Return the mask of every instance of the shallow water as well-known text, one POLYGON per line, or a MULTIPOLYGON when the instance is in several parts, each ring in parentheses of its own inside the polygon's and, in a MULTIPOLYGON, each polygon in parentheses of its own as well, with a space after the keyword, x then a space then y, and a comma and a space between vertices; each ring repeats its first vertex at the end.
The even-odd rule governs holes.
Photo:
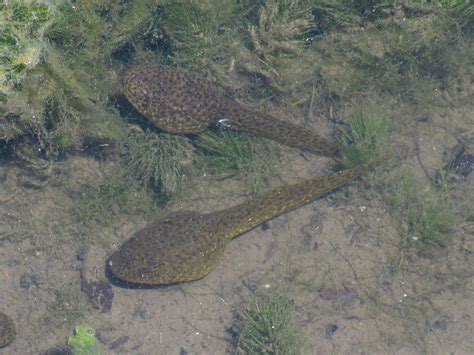
MULTIPOLYGON (((105 276, 105 261, 123 242, 157 215, 182 210, 209 212, 234 206, 247 198, 249 189, 240 177, 217 179, 204 175, 194 179, 182 193, 171 197, 165 206, 153 207, 153 193, 129 187, 135 194, 134 210, 124 210, 120 204, 98 199, 78 212, 77 206, 95 193, 83 187, 110 182, 117 176, 118 162, 114 155, 99 156, 82 147, 45 165, 40 155, 37 161, 6 149, 0 161, 0 312, 6 313, 16 325, 17 337, 13 343, 0 351, 6 354, 40 353, 64 345, 78 323, 85 323, 95 328, 99 345, 103 353, 162 354, 222 354, 235 351, 229 331, 234 322, 234 311, 258 293, 284 292, 294 303, 296 324, 303 335, 303 354, 351 353, 473 353, 474 270, 473 176, 466 164, 472 164, 473 144, 473 69, 468 66, 464 72, 454 71, 444 87, 422 94, 431 105, 424 107, 411 96, 367 91, 350 102, 330 103, 322 109, 309 105, 280 108, 278 100, 269 104, 276 113, 292 113, 294 122, 306 125, 329 137, 339 123, 337 117, 350 113, 348 106, 359 104, 365 96, 376 97, 381 111, 388 112, 392 125, 390 139, 396 162, 365 180, 359 180, 319 200, 272 220, 234 240, 226 248, 223 259, 209 275, 195 282, 161 288, 145 289, 115 287, 105 276), (399 172, 408 170, 435 191, 447 191, 456 221, 444 236, 444 246, 416 253, 401 244, 404 239, 405 223, 386 202, 384 183, 399 172), (439 172, 452 162, 456 165, 442 177, 439 172), (96 217, 103 205, 106 222, 96 217), (461 142, 465 150, 457 155, 461 142)), ((276 146, 280 162, 276 175, 268 177, 265 189, 295 182, 332 171, 334 167, 330 160, 282 146, 276 146)), ((319 74, 326 78, 333 77, 328 64, 319 74)), ((346 34, 335 32, 330 35, 343 41, 346 34)), ((134 116, 117 116, 119 120, 134 121, 134 116)), ((410 87, 416 95, 421 95, 420 87, 410 87)), ((330 90, 320 82, 320 91, 330 90)))

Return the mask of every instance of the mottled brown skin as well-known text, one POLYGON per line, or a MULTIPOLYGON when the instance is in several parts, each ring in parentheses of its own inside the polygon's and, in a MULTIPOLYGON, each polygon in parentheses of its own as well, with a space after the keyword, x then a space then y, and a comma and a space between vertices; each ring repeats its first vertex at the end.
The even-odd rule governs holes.
POLYGON ((323 176, 316 177, 297 184, 282 186, 230 208, 206 214, 195 212, 177 212, 166 218, 150 224, 137 232, 118 249, 107 261, 107 268, 116 279, 134 284, 159 285, 191 281, 201 278, 211 272, 221 258, 226 245, 230 240, 279 215, 308 203, 341 186, 374 167, 378 162, 373 163, 323 176))
POLYGON ((132 105, 158 127, 168 132, 180 134, 201 132, 214 125, 219 124, 255 135, 274 140, 286 145, 338 159, 340 153, 337 145, 328 141, 314 132, 289 122, 282 121, 270 115, 258 112, 245 107, 223 93, 221 89, 215 84, 186 70, 166 67, 152 66, 137 66, 127 72, 124 79, 124 94, 132 105))
POLYGON ((1 312, 0 313, 0 348, 6 347, 7 346, 11 344, 14 340, 16 336, 16 332, 14 324, 12 320, 5 314, 1 312))

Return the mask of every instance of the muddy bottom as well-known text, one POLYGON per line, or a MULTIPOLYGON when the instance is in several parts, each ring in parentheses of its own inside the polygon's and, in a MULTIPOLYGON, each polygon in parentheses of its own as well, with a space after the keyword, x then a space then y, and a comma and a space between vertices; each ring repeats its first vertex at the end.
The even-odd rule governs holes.
MULTIPOLYGON (((110 171, 114 163, 98 162, 89 157, 71 156, 67 161, 56 164, 45 186, 34 188, 21 184, 25 171, 12 163, 0 166, 0 251, 1 269, 0 308, 14 320, 18 334, 14 343, 0 351, 4 354, 38 353, 64 344, 77 323, 86 323, 95 328, 103 353, 164 354, 222 354, 234 352, 229 330, 233 323, 233 312, 254 293, 284 292, 295 303, 297 324, 303 334, 305 354, 346 353, 472 353, 474 349, 473 332, 474 287, 473 270, 474 240, 472 224, 460 222, 446 236, 448 243, 429 255, 404 258, 401 254, 399 222, 394 219, 378 191, 367 190, 369 184, 359 180, 317 201, 275 219, 230 242, 221 263, 209 276, 192 283, 153 289, 130 289, 111 286, 104 275, 105 259, 132 233, 146 224, 145 218, 121 216, 111 225, 84 228, 70 211, 77 199, 81 184, 96 179, 110 171)), ((222 181, 219 189, 196 190, 166 206, 171 210, 184 209, 210 211, 234 205, 245 198, 245 194, 233 191, 233 181, 222 181)), ((294 182, 332 169, 328 160, 286 149, 289 158, 278 184, 294 182)), ((434 158, 426 152, 437 152, 429 138, 421 136, 418 141, 404 146, 409 153, 403 163, 423 175, 434 158)), ((473 173, 458 179, 453 187, 459 193, 472 194, 473 173)))

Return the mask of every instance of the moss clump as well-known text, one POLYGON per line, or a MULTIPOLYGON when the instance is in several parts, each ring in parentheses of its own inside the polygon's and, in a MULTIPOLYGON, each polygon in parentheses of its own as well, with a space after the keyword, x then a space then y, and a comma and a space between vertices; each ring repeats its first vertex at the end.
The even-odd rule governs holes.
POLYGON ((150 187, 166 195, 173 194, 179 192, 187 180, 188 176, 192 172, 194 157, 194 150, 188 139, 182 136, 163 134, 158 134, 151 132, 144 133, 138 132, 132 132, 128 137, 125 146, 124 163, 128 175, 132 177, 145 187, 150 187))
POLYGON ((439 193, 408 171, 403 171, 393 175, 387 182, 385 186, 385 200, 392 209, 400 224, 402 238, 401 243, 402 252, 408 252, 412 251, 424 253, 428 253, 433 247, 446 245, 446 233, 454 222, 454 216, 450 205, 445 196, 439 193))
POLYGON ((201 153, 201 160, 204 164, 206 173, 216 177, 225 177, 242 176, 245 182, 253 191, 257 191, 264 185, 265 179, 269 177, 276 167, 276 159, 275 152, 271 143, 258 140, 248 135, 225 129, 213 132, 208 132, 200 134, 196 144, 201 153))
POLYGON ((365 112, 359 111, 352 116, 349 122, 349 127, 343 130, 339 139, 342 153, 342 161, 345 166, 349 168, 363 164, 375 159, 388 152, 388 135, 389 131, 388 122, 383 114, 374 112, 365 112))
MULTIPOLYGON (((0 63, 0 80, 3 87, 0 91, 0 98, 5 104, 0 106, 0 140, 13 141, 19 136, 24 135, 34 136, 39 146, 50 158, 65 150, 98 144, 108 144, 121 141, 123 136, 118 118, 105 108, 109 86, 113 78, 110 74, 110 52, 104 51, 105 46, 89 47, 98 43, 92 41, 86 45, 81 41, 74 42, 75 52, 73 56, 61 43, 55 41, 51 34, 69 30, 74 32, 79 36, 85 36, 85 31, 92 36, 94 25, 87 28, 73 26, 72 17, 84 15, 84 7, 82 3, 55 5, 55 2, 24 1, 2 4, 0 20, 6 23, 1 39, 2 59, 0 63), (92 52, 101 54, 93 57, 92 52), (80 61, 84 66, 77 65, 80 61)), ((89 2, 89 5, 98 10, 100 4, 89 2)), ((100 37, 104 43, 111 38, 100 37)), ((101 36, 95 31, 96 39, 101 36)), ((90 22, 95 17, 89 16, 90 22)))
POLYGON ((238 335, 236 343, 237 353, 242 354, 284 354, 288 355, 301 353, 302 344, 298 330, 294 323, 293 314, 294 308, 289 299, 282 295, 267 296, 259 295, 248 308, 238 312, 237 317, 236 328, 238 335))
POLYGON ((90 1, 80 0, 72 4, 64 2, 57 6, 57 15, 44 35, 56 49, 61 52, 62 64, 70 70, 73 77, 80 78, 81 86, 94 93, 96 100, 104 100, 114 84, 112 70, 118 62, 112 60, 112 53, 129 40, 137 30, 137 21, 136 17, 141 16, 143 21, 147 21, 150 15, 144 15, 151 1, 130 2, 104 1, 90 1))
POLYGON ((47 26, 54 14, 54 9, 45 4, 37 3, 33 1, 23 1, 10 4, 3 2, 0 3, 0 25, 2 29, 0 33, 0 94, 4 102, 7 102, 7 97, 12 94, 15 88, 21 87, 22 81, 28 74, 28 72, 36 66, 42 58, 43 46, 43 34, 47 26))

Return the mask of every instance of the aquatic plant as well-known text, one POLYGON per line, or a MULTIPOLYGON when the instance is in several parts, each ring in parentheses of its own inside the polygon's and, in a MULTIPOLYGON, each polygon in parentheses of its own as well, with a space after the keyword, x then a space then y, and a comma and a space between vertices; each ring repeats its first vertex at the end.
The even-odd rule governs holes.
POLYGON ((132 180, 125 176, 126 172, 120 168, 118 168, 103 177, 97 179, 95 183, 84 184, 80 189, 78 198, 73 201, 71 207, 71 212, 81 227, 80 234, 80 238, 89 240, 97 237, 97 232, 91 233, 91 229, 99 226, 104 227, 108 226, 119 218, 124 214, 129 215, 146 215, 155 211, 155 205, 153 197, 146 194, 144 190, 139 188, 132 180))
POLYGON ((274 295, 256 295, 250 306, 237 312, 235 328, 237 332, 236 346, 238 354, 285 354, 289 355, 301 353, 302 344, 300 334, 295 325, 293 315, 294 308, 290 300, 286 297, 280 294, 274 295))
POLYGON ((166 38, 172 61, 178 63, 184 63, 205 64, 210 58, 215 46, 216 28, 214 28, 215 20, 207 14, 201 10, 200 6, 190 3, 175 3, 177 2, 159 6, 156 9, 155 25, 162 31, 162 37, 166 38))
POLYGON ((102 353, 99 346, 96 336, 95 329, 88 325, 84 324, 78 324, 75 328, 74 335, 69 337, 67 341, 68 345, 72 346, 72 350, 74 355, 99 355, 102 353))
POLYGON ((341 147, 343 164, 347 167, 353 167, 367 162, 373 160, 389 151, 388 142, 388 122, 383 114, 375 112, 369 112, 357 111, 348 122, 349 126, 342 131, 339 141, 341 147))
POLYGON ((247 38, 244 38, 236 55, 237 59, 237 69, 251 78, 255 78, 249 85, 257 86, 259 95, 277 97, 279 102, 301 106, 312 98, 309 94, 314 83, 316 68, 308 63, 314 63, 315 58, 312 48, 308 46, 313 18, 312 11, 312 6, 305 1, 284 1, 271 0, 263 2, 256 10, 255 21, 251 22, 247 29, 247 38), (247 50, 250 43, 252 50, 247 50))
POLYGON ((44 58, 45 46, 43 40, 44 32, 55 12, 53 8, 45 4, 25 0, 25 1, 9 3, 0 2, 0 25, 2 29, 0 34, 0 139, 8 143, 32 127, 36 127, 39 115, 33 103, 26 98, 24 92, 28 92, 28 86, 35 69, 44 58), (28 111, 29 119, 20 117, 22 112, 28 111))
POLYGON ((103 218, 104 214, 109 214, 112 209, 116 206, 123 206, 126 201, 126 193, 128 190, 128 185, 124 180, 112 179, 107 182, 103 182, 97 185, 87 185, 83 186, 80 199, 74 202, 73 210, 81 224, 86 224, 94 222, 110 221, 110 218, 103 218))
POLYGON ((391 208, 400 224, 401 238, 400 246, 403 253, 429 253, 433 247, 446 245, 446 233, 453 224, 455 220, 452 209, 444 196, 408 171, 402 171, 393 174, 385 184, 385 200, 391 208))
POLYGON ((264 182, 272 173, 277 165, 274 147, 272 143, 260 140, 248 135, 231 130, 226 129, 222 129, 218 131, 212 131, 200 134, 198 139, 195 143, 200 153, 201 160, 204 164, 204 169, 206 173, 216 177, 222 177, 242 176, 245 182, 254 192, 259 190, 264 184, 264 182))
POLYGON ((355 12, 358 15, 366 17, 370 19, 377 17, 384 8, 388 8, 394 6, 397 2, 393 0, 339 0, 338 3, 339 3, 348 9, 355 12))
POLYGON ((44 32, 54 13, 54 9, 43 3, 37 3, 33 1, 22 1, 9 4, 4 2, 0 3, 0 25, 2 28, 0 35, 0 51, 1 55, 0 64, 0 100, 5 103, 9 95, 13 93, 16 88, 22 86, 22 82, 30 70, 34 68, 42 58, 43 54, 43 43, 42 43, 44 32))
MULTIPOLYGON (((63 11, 72 7, 70 3, 59 6, 52 2, 24 1, 2 3, 0 20, 5 23, 6 31, 1 33, 0 44, 2 51, 2 59, 0 63, 0 88, 2 100, 5 104, 0 107, 0 140, 13 141, 20 136, 25 135, 32 136, 38 147, 47 156, 53 158, 67 150, 82 146, 86 141, 88 146, 104 144, 120 141, 123 136, 123 130, 117 117, 104 108, 105 96, 103 90, 106 85, 97 83, 111 82, 110 76, 99 75, 91 69, 105 68, 100 65, 110 53, 103 53, 103 61, 97 61, 86 70, 96 80, 84 80, 85 76, 80 76, 84 67, 71 67, 66 50, 50 39, 50 31, 63 17, 63 11)), ((82 7, 78 7, 76 15, 81 12, 82 7)), ((75 43, 79 49, 85 47, 75 43)), ((83 58, 80 54, 74 58, 83 58)))
POLYGON ((54 47, 60 51, 62 55, 63 65, 69 68, 73 77, 81 78, 82 87, 87 88, 96 94, 96 100, 106 100, 106 96, 112 89, 111 85, 115 84, 111 70, 120 61, 114 60, 113 53, 139 30, 137 17, 141 16, 142 20, 146 22, 150 15, 147 16, 147 10, 152 1, 143 1, 130 3, 111 1, 90 1, 78 0, 74 4, 63 2, 57 6, 57 15, 45 34, 46 37, 54 47))
POLYGON ((474 1, 470 0, 448 0, 444 2, 447 6, 454 10, 455 14, 463 18, 467 21, 472 21, 474 18, 474 1))
MULTIPOLYGON (((320 5, 316 6, 315 21, 308 33, 314 34, 313 47, 322 79, 320 81, 326 91, 330 92, 343 102, 348 101, 361 94, 371 92, 373 96, 388 97, 410 103, 413 110, 425 111, 443 104, 437 95, 433 95, 449 85, 455 77, 463 77, 465 72, 469 70, 473 55, 472 46, 468 37, 462 35, 459 20, 447 7, 440 6, 439 2, 410 3, 396 4, 382 16, 372 19, 373 23, 365 27, 363 32, 349 30, 362 21, 336 21, 331 18, 345 18, 348 10, 341 11, 341 6, 333 6, 319 10, 320 5), (335 32, 333 22, 340 23, 339 27, 343 27, 347 30, 335 32), (456 50, 445 50, 451 48, 456 50)), ((409 115, 402 118, 406 120, 413 116, 409 115)))
POLYGON ((166 195, 168 195, 179 192, 188 178, 188 172, 192 169, 192 165, 194 158, 194 149, 187 138, 179 135, 159 134, 151 132, 142 133, 138 132, 132 132, 129 135, 125 145, 125 152, 124 157, 127 173, 145 187, 149 186, 166 195))

